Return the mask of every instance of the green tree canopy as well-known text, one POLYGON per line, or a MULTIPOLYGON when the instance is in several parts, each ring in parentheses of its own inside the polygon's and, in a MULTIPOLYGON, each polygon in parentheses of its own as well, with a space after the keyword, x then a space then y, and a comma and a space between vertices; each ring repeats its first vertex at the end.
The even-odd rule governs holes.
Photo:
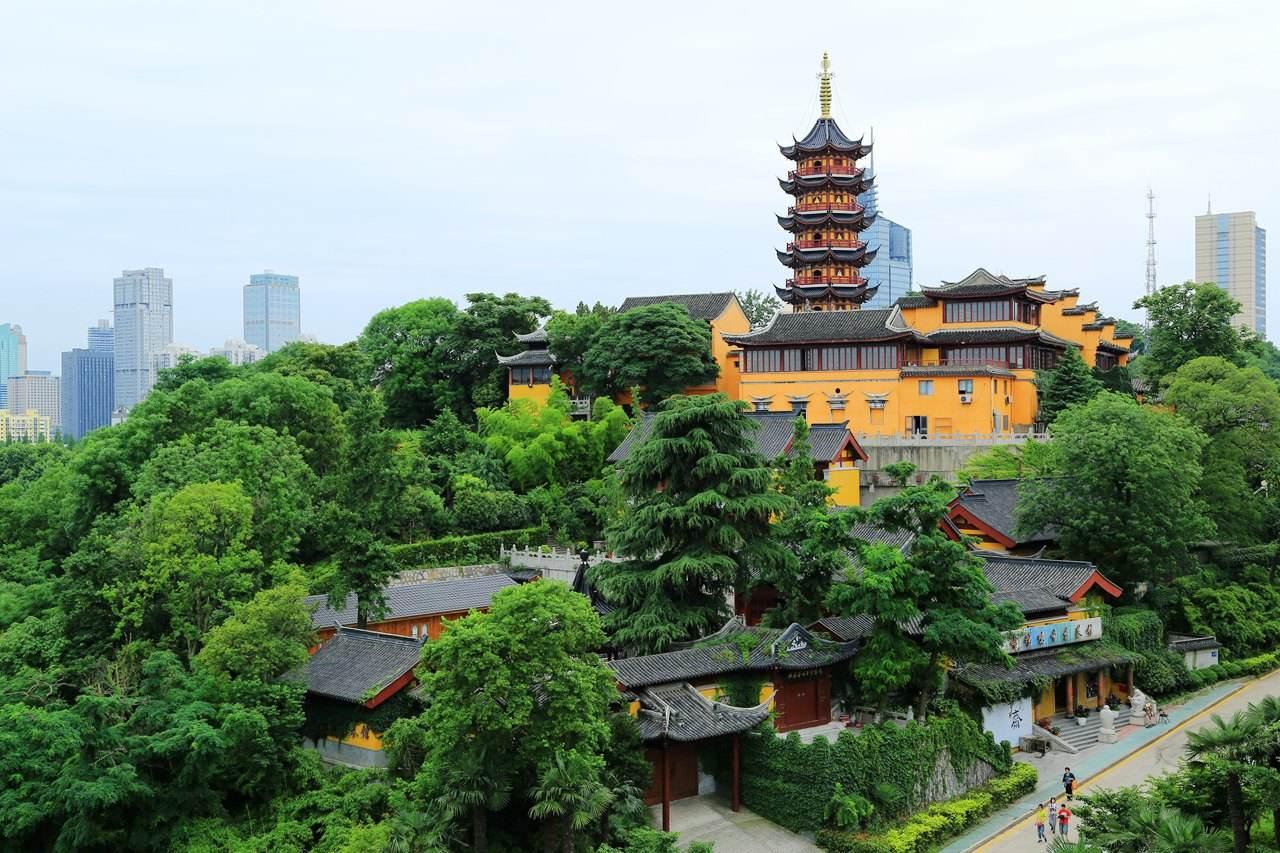
POLYGON ((1016 445, 997 445, 987 450, 974 453, 957 473, 957 480, 962 483, 973 480, 990 479, 1019 479, 1042 476, 1049 471, 1051 452, 1047 442, 1029 439, 1024 443, 1016 445))
POLYGON ((907 487, 897 495, 875 502, 868 518, 884 531, 912 533, 912 544, 907 554, 885 543, 865 544, 860 551, 860 571, 847 573, 842 583, 834 584, 827 600, 832 613, 849 616, 868 615, 876 622, 871 638, 855 660, 854 671, 864 690, 884 703, 890 694, 907 688, 913 692, 917 719, 924 719, 938 690, 946 661, 1008 663, 1002 632, 1018 627, 1024 619, 1014 604, 994 605, 981 561, 963 543, 950 540, 939 527, 954 493, 950 487, 936 478, 925 485, 907 487))
POLYGON ((1270 499, 1263 494, 1265 483, 1276 482, 1280 471, 1280 417, 1280 388, 1255 367, 1241 368, 1221 357, 1201 357, 1186 363, 1171 376, 1162 400, 1210 437, 1201 454, 1201 492, 1220 539, 1247 544, 1272 538, 1266 527, 1270 499))
POLYGON ((775 296, 754 288, 737 292, 737 298, 753 329, 762 327, 769 322, 782 305, 781 301, 775 296))
POLYGON ((456 380, 459 368, 459 355, 454 349, 453 331, 458 320, 458 308, 444 297, 418 300, 380 312, 371 319, 359 338, 359 348, 371 361, 373 382, 381 389, 386 401, 388 421, 396 425, 411 426, 423 423, 447 410, 459 411, 465 404, 465 389, 456 380))
POLYGON ((546 324, 549 350, 555 355, 558 369, 566 370, 575 377, 581 373, 583 361, 600 329, 617 311, 598 303, 590 307, 581 302, 573 313, 555 311, 546 324))
POLYGON ((1040 399, 1037 421, 1050 425, 1061 412, 1073 406, 1083 404, 1098 394, 1104 388, 1089 366, 1085 364, 1078 350, 1073 346, 1069 346, 1053 370, 1039 372, 1036 382, 1040 399))
POLYGON ((635 447, 621 469, 621 484, 631 510, 606 531, 608 541, 625 562, 600 564, 593 571, 593 580, 615 608, 605 619, 615 644, 637 653, 664 651, 672 642, 692 639, 721 627, 727 616, 726 597, 736 589, 745 593, 748 572, 773 573, 794 562, 795 556, 770 534, 770 518, 789 509, 790 500, 773 489, 772 472, 754 450, 751 431, 758 427, 745 415, 745 405, 719 394, 669 398, 654 417, 649 435, 635 447))
POLYGON ((1177 415, 1147 407, 1119 394, 1103 392, 1086 404, 1065 411, 1053 425, 1051 476, 1025 481, 1020 487, 1016 515, 1019 529, 1031 532, 1052 524, 1057 529, 1059 546, 1068 558, 1092 561, 1110 576, 1125 582, 1168 582, 1189 561, 1188 545, 1212 535, 1213 526, 1197 493, 1201 475, 1200 456, 1208 438, 1201 431, 1177 415))
POLYGON ((1241 356, 1241 333, 1231 325, 1232 318, 1240 311, 1240 304, 1216 284, 1187 282, 1180 285, 1172 285, 1137 300, 1133 307, 1146 309, 1150 329, 1147 336, 1147 355, 1142 361, 1142 370, 1153 383, 1158 383, 1186 363, 1200 356, 1218 356, 1236 362, 1241 356))
POLYGON ((527 297, 512 292, 499 296, 488 293, 468 293, 466 297, 467 304, 457 317, 451 336, 453 349, 458 359, 458 372, 454 381, 465 390, 464 409, 457 414, 469 420, 475 408, 500 406, 507 396, 507 369, 496 362, 495 352, 510 354, 521 349, 514 335, 532 332, 551 311, 550 303, 542 297, 527 297))
POLYGON ((583 358, 580 379, 582 385, 594 394, 613 396, 635 386, 641 387, 644 402, 652 404, 690 387, 710 383, 718 374, 718 367, 711 353, 711 329, 707 323, 690 317, 685 307, 674 303, 657 303, 611 316, 600 328, 583 358))

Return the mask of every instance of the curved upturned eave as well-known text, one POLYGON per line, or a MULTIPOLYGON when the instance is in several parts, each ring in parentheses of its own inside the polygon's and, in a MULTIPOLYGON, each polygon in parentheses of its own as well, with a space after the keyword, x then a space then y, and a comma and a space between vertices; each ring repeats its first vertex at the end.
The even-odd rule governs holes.
POLYGON ((776 215, 777 222, 784 230, 793 231, 798 229, 830 224, 853 228, 860 231, 871 224, 875 218, 874 214, 867 214, 862 210, 857 211, 827 211, 776 215))
POLYGON ((869 250, 864 246, 857 248, 825 248, 786 250, 774 250, 780 263, 791 268, 823 262, 829 260, 856 266, 865 266, 874 255, 874 250, 869 250))
POLYGON ((811 176, 812 180, 805 178, 779 178, 778 182, 783 191, 791 195, 795 195, 813 190, 827 188, 845 189, 853 195, 858 195, 864 192, 874 184, 874 176, 861 175, 851 176, 833 176, 811 176))

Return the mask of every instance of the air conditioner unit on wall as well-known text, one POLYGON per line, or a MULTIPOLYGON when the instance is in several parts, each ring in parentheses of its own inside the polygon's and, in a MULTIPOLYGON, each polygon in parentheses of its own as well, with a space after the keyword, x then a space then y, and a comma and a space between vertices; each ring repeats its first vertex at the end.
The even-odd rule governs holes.
POLYGON ((973 401, 973 394, 960 394, 959 399, 962 404, 971 404, 973 401))

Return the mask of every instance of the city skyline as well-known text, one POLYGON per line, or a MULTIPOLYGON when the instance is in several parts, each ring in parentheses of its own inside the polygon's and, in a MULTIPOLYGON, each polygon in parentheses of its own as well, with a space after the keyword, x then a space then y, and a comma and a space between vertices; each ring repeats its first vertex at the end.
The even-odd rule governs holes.
MULTIPOLYGON (((175 338, 207 351, 241 329, 241 290, 248 273, 270 267, 298 275, 307 287, 306 331, 327 342, 350 341, 377 310, 421 297, 510 290, 546 296, 561 308, 596 299, 615 304, 629 292, 757 289, 767 292, 784 280, 770 249, 784 244, 776 228, 778 149, 817 115, 813 76, 822 50, 832 50, 836 117, 851 135, 876 130, 876 166, 889 216, 912 229, 916 287, 953 279, 978 265, 1013 276, 1044 274, 1056 287, 1091 287, 1109 313, 1139 321, 1145 258, 1145 188, 1158 193, 1161 285, 1194 277, 1194 220, 1210 192, 1221 209, 1256 210, 1261 223, 1280 221, 1278 182, 1265 141, 1280 133, 1280 116, 1256 108, 1275 67, 1264 35, 1280 23, 1280 10, 1258 4, 1249 29, 1202 6, 1169 5, 1159 15, 1099 4, 1048 27, 1033 9, 996 3, 976 11, 935 4, 913 9, 833 9, 825 26, 781 46, 776 34, 795 21, 784 9, 744 8, 729 20, 707 9, 681 8, 682 27, 665 27, 660 8, 629 25, 633 39, 605 44, 592 36, 613 12, 579 16, 560 6, 518 9, 498 31, 475 9, 433 11, 393 2, 371 12, 283 5, 280 16, 245 28, 251 7, 234 2, 182 16, 147 2, 123 11, 80 4, 83 27, 55 41, 20 40, 3 60, 32 84, 0 106, 8 128, 0 153, 25 170, 8 178, 1 243, 18 286, 5 294, 0 320, 24 324, 34 367, 54 369, 83 326, 109 309, 105 285, 118 269, 162 265, 178 289, 175 338), (874 34, 856 48, 842 49, 833 33, 874 34), (583 205, 603 184, 609 205, 583 205), (228 50, 213 35, 244 32, 228 50), (284 41, 296 46, 287 59, 273 48, 284 41), (654 41, 664 43, 662 63, 652 62, 654 41), (89 151, 77 142, 87 134, 101 142, 89 151), (328 61, 339 51, 345 58, 341 73, 328 61)), ((57 28, 55 12, 36 5, 18 9, 10 21, 17 32, 57 28)))

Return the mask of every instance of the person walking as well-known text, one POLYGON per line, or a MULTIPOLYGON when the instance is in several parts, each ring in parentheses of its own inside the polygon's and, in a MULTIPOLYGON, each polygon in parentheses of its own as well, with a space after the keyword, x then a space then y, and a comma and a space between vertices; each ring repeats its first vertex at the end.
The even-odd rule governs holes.
POLYGON ((1057 830, 1057 818, 1058 806, 1056 802, 1056 798, 1051 798, 1048 804, 1047 813, 1048 821, 1048 825, 1050 832, 1056 834, 1057 830))
POLYGON ((1065 841, 1067 837, 1069 828, 1069 820, 1071 816, 1071 810, 1064 804, 1058 809, 1058 816, 1059 824, 1058 831, 1059 837, 1065 841))
POLYGON ((1047 813, 1043 803, 1037 805, 1037 810, 1035 816, 1035 822, 1037 834, 1037 843, 1047 843, 1045 828, 1047 813))
POLYGON ((1073 795, 1076 778, 1069 767, 1066 767, 1062 778, 1065 794, 1068 801, 1073 800, 1073 795))

